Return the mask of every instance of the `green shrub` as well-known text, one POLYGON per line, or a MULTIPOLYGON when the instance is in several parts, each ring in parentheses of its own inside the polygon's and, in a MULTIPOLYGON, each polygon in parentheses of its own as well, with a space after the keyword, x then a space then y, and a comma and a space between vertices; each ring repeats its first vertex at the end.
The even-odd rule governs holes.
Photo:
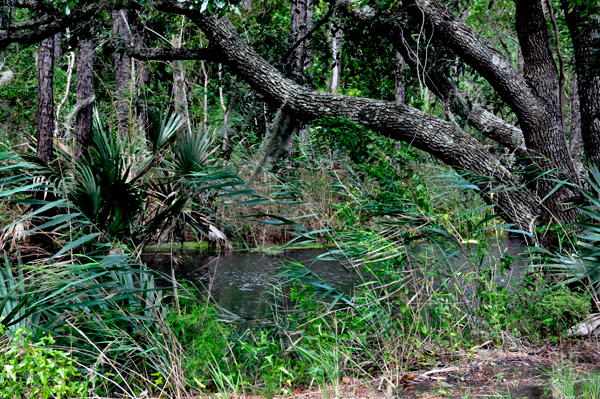
MULTIPOLYGON (((0 397, 7 399, 42 398, 79 398, 87 396, 88 380, 79 373, 74 361, 69 353, 51 348, 56 343, 50 335, 42 338, 37 342, 33 342, 30 337, 23 329, 19 329, 14 336, 0 351, 0 397)), ((4 334, 4 326, 0 324, 0 331, 4 334)))
POLYGON ((481 300, 480 313, 481 318, 487 323, 487 329, 493 334, 503 331, 518 337, 536 338, 555 337, 565 333, 568 329, 582 320, 591 312, 591 301, 589 295, 571 291, 565 287, 552 287, 542 282, 537 284, 524 287, 518 292, 509 291, 504 287, 493 287, 489 285, 478 293, 481 300))

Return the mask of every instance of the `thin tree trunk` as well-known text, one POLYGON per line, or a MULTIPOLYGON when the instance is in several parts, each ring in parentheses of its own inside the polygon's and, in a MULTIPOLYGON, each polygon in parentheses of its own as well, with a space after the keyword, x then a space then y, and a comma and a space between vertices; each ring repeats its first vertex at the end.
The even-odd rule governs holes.
MULTIPOLYGON (((306 34, 312 27, 312 13, 311 8, 313 4, 313 0, 292 0, 291 11, 291 41, 290 46, 306 34)), ((292 65, 292 78, 299 83, 304 84, 311 84, 312 80, 307 73, 307 69, 311 67, 314 59, 314 53, 310 46, 309 40, 304 40, 294 51, 292 55, 293 60, 292 65)))
MULTIPOLYGON (((405 77, 406 62, 404 58, 400 52, 396 51, 396 69, 394 79, 395 77, 395 86, 394 90, 395 96, 395 103, 398 105, 404 105, 406 101, 406 75, 405 77)), ((402 165, 396 156, 392 161, 392 165, 397 171, 401 176, 402 172, 402 165)), ((394 154, 398 153, 401 143, 395 140, 394 145, 394 154)), ((412 191, 412 187, 409 183, 408 185, 412 191)))
POLYGON ((145 89, 150 79, 150 71, 146 66, 144 61, 134 60, 133 65, 137 68, 135 68, 137 76, 135 87, 136 87, 135 97, 136 96, 135 116, 137 124, 142 132, 147 132, 150 127, 150 124, 147 106, 146 90, 145 89))
POLYGON ((208 90, 209 76, 209 72, 204 61, 201 62, 201 67, 203 74, 204 99, 203 104, 203 131, 206 131, 208 128, 208 90))
POLYGON ((72 50, 68 56, 68 64, 67 81, 64 95, 62 99, 56 108, 54 124, 54 130, 53 137, 59 137, 59 128, 60 114, 62 109, 64 105, 67 101, 69 96, 72 79, 72 75, 75 61, 75 54, 72 50))
POLYGON ((54 56, 55 62, 61 59, 62 53, 61 49, 62 41, 62 33, 59 32, 54 35, 54 56))
MULTIPOLYGON (((130 128, 130 119, 131 109, 130 96, 131 92, 132 76, 131 72, 132 66, 131 58, 123 53, 119 52, 115 52, 113 56, 114 60, 115 76, 115 98, 117 126, 122 138, 128 137, 130 128)), ((113 11, 112 18, 114 18, 113 31, 113 35, 119 35, 121 39, 128 43, 130 42, 131 38, 128 22, 128 11, 124 9, 113 11)))
POLYGON ((574 77, 573 84, 573 89, 571 99, 570 137, 569 138, 570 152, 577 175, 579 184, 582 187, 587 187, 587 182, 585 178, 586 174, 586 169, 581 159, 583 152, 583 144, 581 124, 581 113, 579 92, 578 91, 577 76, 574 77))
POLYGON ((76 115, 76 127, 75 136, 76 140, 74 150, 75 156, 79 158, 87 155, 87 147, 91 141, 92 133, 93 116, 94 78, 93 64, 95 55, 94 46, 91 40, 87 39, 80 39, 78 43, 76 79, 77 83, 76 96, 77 104, 80 108, 76 115))
POLYGON ((341 21, 336 20, 331 23, 330 33, 331 39, 332 61, 332 75, 330 88, 330 92, 335 93, 339 90, 340 86, 341 78, 342 47, 343 31, 343 27, 341 21))
POLYGON ((564 62, 560 42, 560 34, 555 15, 554 10, 550 1, 551 0, 546 0, 546 4, 550 15, 554 31, 555 37, 555 44, 556 52, 559 63, 559 98, 561 115, 561 119, 563 122, 563 131, 564 129, 564 112, 565 108, 564 91, 565 81, 564 62))
POLYGON ((39 45, 37 66, 38 84, 38 103, 37 126, 37 157, 48 163, 52 162, 53 158, 53 142, 54 108, 54 90, 55 36, 52 36, 42 41, 39 45))
POLYGON ((406 62, 404 58, 400 52, 396 51, 396 63, 395 84, 395 100, 396 104, 406 104, 406 75, 405 77, 406 62))
MULTIPOLYGON (((191 126, 190 128, 188 101, 185 79, 186 73, 182 61, 178 60, 172 61, 173 75, 173 96, 175 108, 175 112, 184 120, 184 127, 187 132, 190 132, 191 126)), ((172 42, 173 46, 180 48, 182 44, 180 35, 172 35, 172 42)))

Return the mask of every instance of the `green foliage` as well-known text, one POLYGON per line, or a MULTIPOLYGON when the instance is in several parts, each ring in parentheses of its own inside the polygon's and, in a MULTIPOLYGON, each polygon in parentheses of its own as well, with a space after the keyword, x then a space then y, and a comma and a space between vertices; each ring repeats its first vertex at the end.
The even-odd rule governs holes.
POLYGON ((317 127, 313 130, 314 145, 332 148, 337 148, 345 152, 364 178, 375 179, 381 187, 375 194, 375 200, 384 203, 403 202, 407 199, 427 211, 429 206, 427 189, 425 185, 419 181, 419 177, 411 167, 410 163, 421 158, 417 150, 403 143, 396 143, 355 123, 342 119, 315 120, 312 125, 317 127))
POLYGON ((162 291, 156 286, 154 273, 140 266, 131 255, 125 256, 110 255, 93 257, 76 257, 74 261, 66 261, 56 264, 48 262, 36 267, 19 265, 19 273, 14 273, 8 259, 0 279, 0 292, 4 294, 0 306, 2 317, 0 322, 7 335, 16 339, 25 328, 30 331, 28 336, 32 343, 42 340, 50 331, 53 339, 44 343, 54 347, 69 347, 78 363, 85 366, 91 377, 90 387, 99 393, 108 393, 123 384, 127 384, 129 390, 134 392, 150 386, 156 389, 167 389, 173 387, 173 376, 168 377, 172 367, 172 355, 181 349, 164 322, 165 310, 162 291), (161 374, 166 381, 158 383, 150 374, 161 374), (99 355, 104 360, 98 364, 99 355))
POLYGON ((230 341, 235 326, 229 326, 219 321, 219 314, 216 308, 207 301, 202 303, 198 299, 188 298, 179 298, 179 309, 171 308, 168 317, 168 321, 176 337, 183 344, 186 349, 183 367, 187 373, 188 384, 198 389, 203 389, 211 385, 211 380, 223 374, 231 378, 231 371, 236 369, 226 362, 230 355, 229 350, 230 341))
MULTIPOLYGON (((49 335, 34 341, 29 334, 22 329, 18 329, 11 339, 0 347, 0 396, 5 399, 46 398, 64 399, 71 398, 79 398, 88 397, 88 380, 81 375, 71 354, 52 348, 56 342, 54 338, 49 335)), ((0 324, 0 333, 4 332, 4 326, 0 324)))
POLYGON ((541 283, 521 287, 520 291, 512 292, 503 287, 489 285, 482 287, 478 293, 481 301, 480 308, 481 314, 491 333, 492 337, 500 338, 496 332, 509 332, 512 336, 532 339, 565 335, 573 325, 583 320, 591 311, 591 299, 589 295, 569 291, 565 288, 554 288, 541 283))
POLYGON ((545 374, 549 381, 545 389, 545 393, 551 394, 553 398, 560 399, 593 399, 600 396, 600 373, 596 370, 584 370, 574 366, 572 363, 564 363, 555 365, 551 370, 547 370, 545 374))
POLYGON ((577 284, 582 284, 588 287, 588 291, 596 295, 600 293, 598 285, 600 281, 600 260, 598 256, 600 248, 600 165, 591 162, 588 166, 590 173, 588 177, 588 184, 591 190, 587 190, 582 187, 577 187, 583 198, 574 200, 575 206, 583 216, 581 220, 573 226, 556 226, 562 229, 557 235, 560 240, 558 249, 536 248, 532 251, 531 260, 542 267, 560 280, 562 285, 577 284), (572 240, 574 235, 578 241, 572 240))

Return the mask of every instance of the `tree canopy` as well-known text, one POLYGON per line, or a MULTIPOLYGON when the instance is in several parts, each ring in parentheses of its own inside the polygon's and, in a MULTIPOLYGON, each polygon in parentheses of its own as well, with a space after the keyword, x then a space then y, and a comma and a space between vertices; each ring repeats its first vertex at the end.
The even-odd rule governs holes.
MULTIPOLYGON (((578 194, 571 186, 585 179, 585 162, 600 161, 600 75, 599 70, 600 28, 598 4, 592 1, 478 1, 407 0, 354 2, 349 0, 295 3, 290 6, 274 1, 228 3, 221 1, 180 1, 158 0, 117 2, 10 0, 2 2, 0 47, 38 43, 67 30, 78 40, 109 38, 102 45, 120 55, 141 60, 200 60, 222 64, 268 103, 298 123, 327 118, 343 118, 427 152, 468 177, 486 201, 497 204, 504 218, 530 233, 537 222, 575 221, 576 213, 568 203, 578 194), (343 33, 342 76, 346 86, 327 91, 324 66, 332 59, 335 71, 337 54, 327 44, 326 27, 335 25, 343 33), (175 46, 165 37, 174 17, 184 17, 198 29, 187 42, 194 46, 175 46), (406 86, 413 96, 409 100, 394 98, 394 79, 409 77, 406 86), (436 96, 440 105, 430 109, 422 102, 424 90, 436 96), (576 85, 579 93, 580 111, 565 101, 576 85), (580 128, 582 148, 574 148, 580 128), (282 40, 281 33, 287 31, 293 40, 282 40), (573 64, 565 63, 565 54, 572 55, 573 64), (144 39, 145 32, 154 32, 152 39, 144 39), (292 28, 288 24, 286 15, 292 15, 292 28), (114 28, 121 18, 123 26, 114 28), (112 35, 106 28, 113 25, 112 35), (398 72, 400 64, 407 67, 398 72)), ((341 32, 331 38, 335 43, 341 32)))

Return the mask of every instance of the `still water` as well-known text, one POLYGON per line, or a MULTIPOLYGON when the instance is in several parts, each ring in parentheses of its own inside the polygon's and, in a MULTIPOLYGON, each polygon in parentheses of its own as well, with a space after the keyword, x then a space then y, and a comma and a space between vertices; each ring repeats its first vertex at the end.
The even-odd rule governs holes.
MULTIPOLYGON (((218 255, 196 252, 178 253, 172 257, 170 253, 159 252, 145 255, 143 259, 148 266, 170 274, 173 266, 176 277, 188 280, 203 290, 221 307, 244 319, 253 319, 265 315, 268 311, 273 285, 285 281, 284 277, 278 275, 283 267, 290 266, 290 262, 299 262, 320 277, 322 281, 343 292, 349 294, 356 285, 365 282, 360 273, 347 261, 315 259, 327 251, 323 249, 294 249, 275 255, 260 252, 240 251, 231 251, 223 252, 218 255)), ((488 249, 479 267, 498 263, 501 258, 512 257, 511 269, 504 274, 493 275, 494 281, 500 285, 506 285, 513 281, 521 280, 525 272, 525 264, 518 258, 523 248, 523 242, 518 239, 503 238, 488 244, 488 249)), ((444 255, 435 249, 425 253, 419 249, 413 252, 411 262, 419 262, 426 257, 438 257, 440 263, 456 271, 473 267, 472 256, 471 263, 461 254, 454 256, 448 261, 443 261, 444 255)), ((466 250, 470 253, 476 253, 477 245, 472 245, 466 250)))

